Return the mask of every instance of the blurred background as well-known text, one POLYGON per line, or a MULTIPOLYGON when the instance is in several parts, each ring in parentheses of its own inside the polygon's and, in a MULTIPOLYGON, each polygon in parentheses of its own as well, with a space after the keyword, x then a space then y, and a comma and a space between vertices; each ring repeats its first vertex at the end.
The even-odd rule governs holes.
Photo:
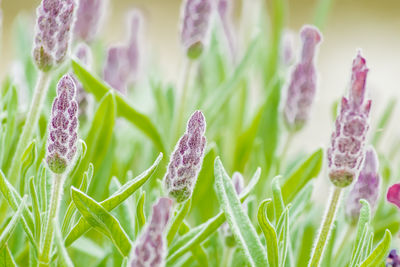
MULTIPOLYGON (((332 129, 332 104, 346 92, 350 77, 351 62, 356 53, 357 49, 361 48, 371 71, 367 83, 369 94, 374 100, 372 111, 372 121, 376 121, 390 99, 395 98, 400 98, 400 0, 333 0, 322 31, 324 38, 317 61, 319 77, 318 97, 311 120, 303 131, 299 134, 294 142, 295 148, 308 148, 313 149, 319 145, 327 146, 332 129)), ((146 29, 144 34, 146 39, 146 48, 149 60, 156 63, 161 72, 172 82, 178 79, 184 56, 179 41, 179 25, 181 0, 116 0, 109 1, 108 14, 100 37, 110 43, 126 39, 126 32, 125 14, 132 8, 139 8, 145 13, 146 29)), ((12 25, 18 14, 24 13, 32 18, 32 23, 25 26, 33 30, 35 10, 40 0, 2 0, 3 16, 3 32, 1 58, 1 70, 8 70, 12 63, 10 59, 15 58, 15 50, 13 46, 12 25)), ((319 1, 311 0, 289 0, 288 5, 290 14, 287 18, 287 28, 297 33, 302 25, 315 21, 315 10, 319 1)), ((390 136, 385 137, 383 146, 393 142, 400 133, 400 129, 396 121, 390 124, 390 136)), ((242 13, 244 0, 235 2, 234 16, 239 19, 242 13)), ((248 5, 255 8, 260 0, 246 0, 248 5)), ((396 109, 395 114, 399 114, 400 110, 396 109)))

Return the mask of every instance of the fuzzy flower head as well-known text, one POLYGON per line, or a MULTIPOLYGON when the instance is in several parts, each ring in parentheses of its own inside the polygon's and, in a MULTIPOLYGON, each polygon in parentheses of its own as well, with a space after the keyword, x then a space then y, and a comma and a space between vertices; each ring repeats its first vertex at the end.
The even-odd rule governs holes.
POLYGON ((51 171, 55 173, 63 173, 72 162, 77 150, 77 146, 78 112, 78 105, 75 99, 76 91, 76 87, 73 78, 69 75, 65 75, 59 80, 57 87, 57 95, 53 102, 48 132, 47 149, 46 161, 51 171))
POLYGON ((328 155, 329 177, 333 184, 339 187, 345 187, 351 184, 353 180, 357 175, 364 157, 364 149, 366 136, 369 128, 369 116, 371 104, 371 100, 365 100, 365 83, 368 70, 365 60, 359 52, 353 62, 351 86, 348 98, 344 97, 342 98, 340 114, 338 116, 335 123, 335 129, 331 138, 331 145, 328 151, 328 155))
POLYGON ((102 22, 106 4, 105 0, 79 0, 79 5, 77 11, 77 18, 74 27, 74 36, 86 42, 89 42, 93 40, 98 32, 99 29, 102 22))
POLYGON ((188 122, 186 132, 179 140, 171 157, 170 163, 169 163, 166 175, 164 179, 165 187, 171 197, 175 198, 177 202, 182 202, 190 198, 198 176, 202 164, 206 142, 205 134, 206 126, 206 122, 204 116, 201 111, 195 111, 192 115, 188 122))
POLYGON ((194 59, 198 58, 201 54, 207 41, 211 16, 212 6, 211 0, 186 0, 183 7, 182 12, 181 40, 184 48, 189 58, 194 59))
POLYGON ((373 147, 369 147, 366 151, 363 166, 358 177, 358 178, 349 194, 347 201, 346 210, 346 215, 351 223, 356 223, 359 217, 360 213, 361 205, 360 200, 363 199, 367 200, 370 205, 373 212, 376 208, 379 194, 380 176, 378 172, 379 168, 379 163, 378 158, 375 151, 373 147))
POLYGON ((301 129, 308 120, 310 112, 316 93, 317 75, 314 61, 316 49, 322 38, 321 34, 316 27, 307 25, 302 28, 300 34, 303 46, 300 60, 295 67, 292 73, 290 83, 287 92, 286 100, 284 108, 284 116, 286 124, 291 131, 296 131, 301 129))
POLYGON ((144 267, 148 266, 157 267, 165 266, 166 246, 165 230, 166 230, 171 213, 173 202, 171 199, 163 197, 159 199, 157 203, 153 207, 153 211, 151 220, 137 240, 134 247, 131 265, 133 267, 144 267))
MULTIPOLYGON (((235 239, 231 230, 228 224, 228 223, 225 222, 221 227, 221 232, 225 240, 225 244, 230 247, 232 247, 236 245, 235 239)), ((239 172, 235 172, 232 176, 232 182, 234 186, 236 192, 238 196, 241 194, 244 189, 244 179, 241 173, 239 172)), ((242 206, 246 211, 247 209, 247 204, 243 202, 242 206)))
POLYGON ((128 20, 129 36, 128 42, 126 44, 122 44, 111 46, 108 50, 106 62, 103 73, 104 80, 112 87, 121 93, 125 93, 129 84, 135 82, 137 78, 139 70, 140 50, 140 41, 141 43, 140 34, 141 26, 143 23, 143 19, 141 13, 136 10, 130 13, 128 20))
POLYGON ((35 34, 33 54, 34 60, 38 68, 43 71, 48 71, 53 67, 63 62, 67 54, 70 43, 70 29, 74 19, 74 10, 76 5, 74 0, 43 0, 37 9, 37 18, 35 34))
POLYGON ((392 250, 391 250, 386 260, 386 267, 400 267, 400 258, 395 249, 394 249, 392 250))

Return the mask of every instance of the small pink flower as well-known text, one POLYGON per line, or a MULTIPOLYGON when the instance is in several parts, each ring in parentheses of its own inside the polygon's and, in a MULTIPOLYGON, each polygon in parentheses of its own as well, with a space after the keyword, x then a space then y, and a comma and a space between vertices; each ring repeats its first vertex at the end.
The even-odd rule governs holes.
POLYGON ((387 194, 387 198, 388 202, 389 202, 395 205, 400 208, 400 183, 396 184, 395 184, 390 187, 389 188, 387 194))

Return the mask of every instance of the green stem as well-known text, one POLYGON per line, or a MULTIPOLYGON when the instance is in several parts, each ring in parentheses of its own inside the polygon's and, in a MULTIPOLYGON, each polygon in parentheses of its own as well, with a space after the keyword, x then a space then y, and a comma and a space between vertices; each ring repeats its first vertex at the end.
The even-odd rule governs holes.
POLYGON ((176 136, 174 136, 173 144, 177 139, 178 139, 181 133, 182 124, 183 124, 184 117, 186 106, 186 99, 187 97, 190 80, 190 76, 192 67, 192 60, 187 60, 184 66, 183 78, 181 94, 179 105, 177 111, 178 112, 177 117, 176 126, 174 130, 175 130, 176 136))
POLYGON ((29 142, 39 119, 40 112, 41 110, 48 91, 50 76, 50 72, 45 72, 39 71, 39 74, 36 85, 32 102, 27 116, 23 130, 18 142, 11 164, 8 175, 9 180, 11 184, 15 185, 18 179, 20 167, 21 167, 21 157, 29 142))
POLYGON ((54 180, 53 184, 51 197, 49 210, 47 219, 46 224, 44 240, 41 253, 39 258, 40 266, 49 266, 50 262, 50 255, 53 236, 53 232, 54 228, 53 219, 57 218, 58 214, 59 205, 61 198, 64 178, 62 174, 54 174, 54 180))
POLYGON ((320 263, 325 247, 329 238, 329 235, 331 231, 333 221, 334 221, 339 204, 342 189, 336 186, 332 195, 327 213, 325 216, 322 226, 320 230, 316 245, 313 250, 311 259, 308 266, 311 267, 318 267, 320 263))

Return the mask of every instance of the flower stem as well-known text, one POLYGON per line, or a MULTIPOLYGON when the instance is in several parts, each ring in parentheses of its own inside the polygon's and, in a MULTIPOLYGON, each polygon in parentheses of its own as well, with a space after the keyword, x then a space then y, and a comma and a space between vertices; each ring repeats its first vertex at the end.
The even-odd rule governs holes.
POLYGON ((317 242, 313 250, 312 254, 311 259, 308 266, 311 267, 315 267, 319 266, 325 247, 329 238, 329 235, 331 231, 333 221, 334 221, 339 204, 342 189, 338 187, 335 187, 330 202, 329 207, 326 214, 321 227, 318 237, 317 242))
POLYGON ((11 184, 15 185, 18 179, 21 161, 21 157, 29 142, 39 119, 40 112, 42 108, 44 100, 46 97, 49 85, 50 76, 51 76, 49 72, 38 71, 39 73, 35 89, 33 98, 28 114, 26 118, 24 127, 21 135, 18 141, 17 145, 10 168, 8 174, 8 178, 11 184))
POLYGON ((179 137, 181 132, 181 128, 183 123, 185 110, 186 108, 186 103, 187 93, 190 81, 190 77, 192 66, 192 61, 187 59, 186 58, 186 62, 184 66, 183 79, 182 85, 181 95, 178 108, 177 109, 177 118, 175 130, 176 136, 174 136, 173 144, 179 137))
POLYGON ((52 190, 49 210, 47 219, 46 224, 44 240, 41 253, 39 258, 40 266, 49 266, 50 262, 50 255, 53 236, 53 232, 54 228, 53 220, 57 218, 59 205, 61 198, 64 178, 62 174, 54 174, 54 180, 52 190))

